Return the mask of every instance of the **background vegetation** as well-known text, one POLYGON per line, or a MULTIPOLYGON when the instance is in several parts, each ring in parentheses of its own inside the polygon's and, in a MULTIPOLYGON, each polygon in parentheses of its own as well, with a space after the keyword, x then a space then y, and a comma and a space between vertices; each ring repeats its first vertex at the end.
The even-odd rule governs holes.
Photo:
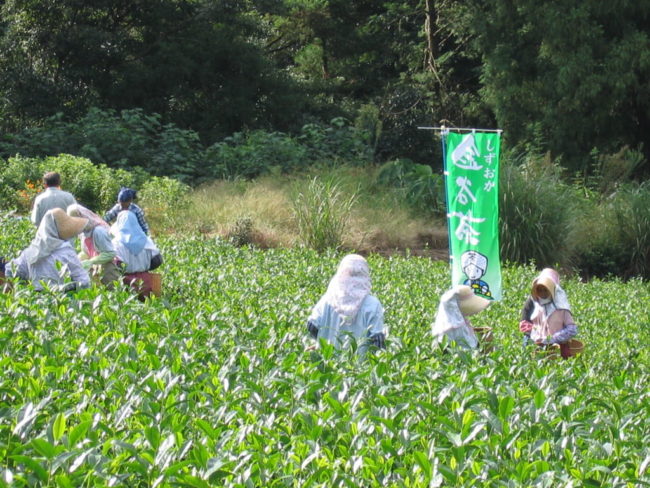
POLYGON ((9 0, 0 3, 0 189, 3 208, 27 210, 42 169, 62 169, 67 187, 92 208, 107 207, 121 183, 138 187, 151 216, 165 229, 212 232, 264 246, 310 242, 296 215, 291 183, 322 185, 339 172, 343 202, 355 195, 347 227, 333 245, 359 249, 421 248, 437 243, 445 217, 440 142, 417 126, 435 125, 504 128, 501 221, 502 256, 514 262, 564 266, 589 275, 648 276, 648 134, 650 62, 648 40, 649 7, 645 3, 601 5, 572 1, 558 5, 548 2, 460 1, 273 0, 260 2, 188 0, 80 5, 75 1, 9 0), (218 198, 217 193, 246 198, 237 204, 218 198))

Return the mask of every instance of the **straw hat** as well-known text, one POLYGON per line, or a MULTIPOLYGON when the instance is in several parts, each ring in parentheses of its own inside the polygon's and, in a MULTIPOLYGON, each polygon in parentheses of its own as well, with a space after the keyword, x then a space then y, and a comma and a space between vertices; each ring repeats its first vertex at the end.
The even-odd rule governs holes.
POLYGON ((535 298, 540 298, 537 291, 539 287, 543 287, 548 290, 552 299, 554 299, 555 295, 556 281, 548 274, 543 273, 533 280, 531 294, 535 298))
POLYGON ((458 301, 459 309, 463 315, 473 315, 485 309, 490 305, 491 301, 475 294, 470 286, 464 285, 457 285, 454 287, 458 301))
POLYGON ((81 233, 88 223, 88 219, 84 218, 70 216, 62 209, 57 208, 50 210, 55 220, 59 236, 63 240, 67 240, 81 233))
POLYGON ((547 276, 553 280, 553 281, 556 285, 560 284, 560 279, 559 275, 557 271, 551 268, 545 268, 540 272, 539 276, 547 276))

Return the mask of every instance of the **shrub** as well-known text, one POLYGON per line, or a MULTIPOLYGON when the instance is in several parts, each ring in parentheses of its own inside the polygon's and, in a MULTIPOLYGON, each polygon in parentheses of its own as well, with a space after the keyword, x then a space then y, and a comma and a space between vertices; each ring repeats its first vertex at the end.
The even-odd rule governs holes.
POLYGON ((650 182, 637 186, 627 186, 620 191, 615 203, 615 213, 623 248, 628 251, 627 270, 628 274, 641 276, 646 278, 650 277, 650 182))
POLYGON ((287 172, 306 165, 306 149, 289 136, 280 132, 269 132, 257 130, 248 132, 239 132, 221 142, 214 144, 206 150, 206 159, 212 177, 230 179, 237 177, 252 178, 274 171, 287 172))
MULTIPOLYGON (((4 197, 1 206, 7 209, 16 208, 22 211, 28 211, 32 203, 30 199, 25 200, 24 195, 34 184, 39 191, 41 187, 42 175, 48 171, 55 171, 61 174, 62 180, 62 187, 73 194, 79 203, 95 211, 101 212, 114 204, 118 192, 121 186, 130 186, 137 187, 148 177, 142 170, 128 171, 120 169, 112 169, 102 165, 94 165, 89 159, 65 154, 42 159, 17 156, 9 159, 0 170, 0 191, 4 197)), ((35 191, 30 196, 35 196, 35 191)))
POLYGON ((413 209, 430 214, 445 214, 445 197, 444 180, 442 176, 434 173, 430 166, 415 163, 408 159, 397 159, 384 164, 379 170, 377 176, 377 184, 398 188, 402 193, 404 198, 413 209))
POLYGON ((305 189, 296 189, 293 198, 293 208, 297 223, 300 237, 304 244, 320 252, 330 248, 340 248, 349 219, 351 210, 356 199, 356 193, 349 196, 344 195, 335 179, 322 180, 315 176, 305 189))
POLYGON ((34 235, 34 226, 28 218, 16 216, 11 213, 0 213, 0 235, 3 237, 0 240, 0 256, 8 260, 17 257, 21 250, 27 246, 34 235))
POLYGON ((91 108, 85 116, 74 122, 66 122, 60 114, 47 119, 42 127, 29 128, 20 133, 3 137, 0 141, 0 156, 7 157, 19 154, 30 157, 44 157, 64 153, 87 158, 96 163, 124 169, 139 167, 155 175, 176 176, 186 182, 200 174, 200 167, 204 160, 204 149, 196 132, 189 130, 183 130, 172 124, 162 124, 160 114, 147 114, 141 109, 124 110, 120 112, 91 108))
POLYGON ((177 221, 189 204, 188 195, 190 187, 178 180, 166 177, 150 177, 142 186, 138 192, 138 201, 145 211, 147 215, 147 219, 154 223, 154 227, 167 229, 176 227, 177 221))
POLYGON ((298 140, 306 148, 309 160, 313 163, 324 163, 332 166, 344 163, 352 165, 363 165, 372 161, 374 151, 370 143, 371 139, 370 135, 366 130, 349 125, 348 121, 340 116, 331 120, 330 125, 311 123, 302 127, 298 140))
POLYGON ((228 240, 235 246, 239 247, 252 244, 253 242, 253 233, 254 227, 252 218, 249 216, 242 216, 237 218, 232 226, 228 229, 227 236, 228 240))

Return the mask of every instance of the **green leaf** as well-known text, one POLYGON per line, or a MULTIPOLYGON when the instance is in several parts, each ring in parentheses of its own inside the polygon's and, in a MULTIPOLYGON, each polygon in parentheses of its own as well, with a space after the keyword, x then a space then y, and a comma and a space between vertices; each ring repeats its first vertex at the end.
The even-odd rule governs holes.
POLYGON ((31 440, 31 444, 38 453, 45 457, 49 459, 53 458, 56 454, 56 450, 55 446, 51 444, 46 440, 41 438, 31 440))
POLYGON ((21 455, 13 455, 9 457, 18 464, 22 464, 31 469, 40 481, 46 482, 48 478, 47 472, 41 465, 38 461, 27 456, 21 455))
POLYGON ((515 406, 515 402, 513 398, 508 396, 500 399, 499 404, 499 416, 503 421, 509 416, 515 406))
POLYGON ((59 441, 65 433, 66 427, 66 419, 64 413, 58 413, 53 423, 52 431, 53 437, 55 441, 59 441))
POLYGON ((546 395, 542 389, 540 389, 535 392, 534 397, 534 401, 535 407, 539 409, 540 408, 544 405, 546 399, 546 395))
POLYGON ((427 479, 431 479, 432 475, 432 467, 430 462, 426 454, 420 451, 415 451, 414 456, 417 463, 424 472, 427 479))
POLYGON ((68 435, 68 448, 76 446, 80 439, 85 436, 89 428, 92 424, 92 421, 83 421, 71 429, 68 435))

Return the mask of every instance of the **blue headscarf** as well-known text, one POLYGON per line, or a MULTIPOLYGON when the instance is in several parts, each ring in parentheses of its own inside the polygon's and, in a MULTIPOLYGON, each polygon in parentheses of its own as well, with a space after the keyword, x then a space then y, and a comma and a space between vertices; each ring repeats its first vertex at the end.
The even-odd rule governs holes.
POLYGON ((126 187, 122 187, 119 192, 118 195, 118 202, 122 203, 134 200, 136 196, 136 191, 126 187))
POLYGON ((124 210, 119 213, 116 221, 110 229, 113 234, 132 254, 137 255, 143 250, 147 242, 147 236, 144 234, 135 214, 128 210, 124 210))

